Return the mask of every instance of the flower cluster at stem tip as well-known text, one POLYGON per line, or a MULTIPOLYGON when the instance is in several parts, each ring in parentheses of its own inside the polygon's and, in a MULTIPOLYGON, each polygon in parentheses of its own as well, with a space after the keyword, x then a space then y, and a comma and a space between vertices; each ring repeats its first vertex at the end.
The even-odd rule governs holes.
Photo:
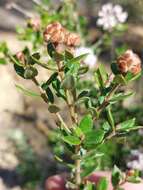
POLYGON ((108 4, 104 4, 98 14, 99 18, 98 17, 97 24, 98 26, 102 26, 104 30, 110 30, 115 27, 119 24, 120 24, 124 23, 127 19, 128 15, 127 12, 124 12, 122 7, 120 5, 116 5, 114 6, 110 3, 106 3, 108 4))
POLYGON ((49 24, 46 28, 43 34, 44 38, 45 41, 47 42, 51 41, 55 46, 57 51, 60 52, 65 51, 63 50, 67 49, 72 52, 74 47, 78 46, 80 43, 80 36, 78 34, 71 32, 70 32, 66 29, 58 22, 54 22, 54 23, 49 24))
POLYGON ((121 73, 124 74, 128 72, 128 71, 135 75, 141 72, 141 61, 138 55, 136 54, 131 50, 127 50, 124 54, 120 56, 117 60, 118 67, 121 73))

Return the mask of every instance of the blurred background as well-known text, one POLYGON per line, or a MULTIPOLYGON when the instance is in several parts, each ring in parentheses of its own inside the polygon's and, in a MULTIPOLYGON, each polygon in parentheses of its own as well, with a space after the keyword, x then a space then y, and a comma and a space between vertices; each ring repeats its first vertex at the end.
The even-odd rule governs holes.
MULTIPOLYGON (((6 65, 0 65, 0 190, 22 190, 43 189, 43 185, 46 178, 51 175, 68 170, 63 165, 58 163, 54 158, 53 151, 57 154, 62 155, 64 158, 69 159, 67 154, 63 152, 63 147, 57 141, 56 134, 52 131, 55 127, 55 123, 45 104, 40 100, 25 96, 16 90, 15 85, 17 83, 23 84, 30 88, 36 90, 32 84, 17 77, 10 63, 6 65)), ((108 2, 122 5, 124 10, 128 12, 128 29, 122 36, 117 39, 118 43, 124 42, 125 44, 139 54, 143 60, 143 0, 77 0, 77 10, 80 16, 86 18, 88 34, 87 38, 89 42, 94 43, 99 38, 101 34, 100 30, 96 28, 96 23, 98 12, 102 5, 108 2)), ((26 27, 25 14, 35 14, 36 10, 35 5, 41 1, 35 0, 0 0, 0 42, 5 41, 10 49, 14 53, 22 49, 28 42, 18 40, 16 30, 17 27, 26 27)), ((139 163, 140 170, 143 171, 143 163, 142 143, 143 131, 142 130, 135 132, 128 138, 124 140, 124 145, 120 141, 115 144, 110 142, 102 148, 106 154, 103 161, 101 159, 102 170, 110 169, 115 164, 117 164, 124 170, 128 168, 128 163, 132 155, 142 156, 142 158, 139 163)), ((116 106, 114 111, 116 120, 119 121, 126 118, 137 117, 137 121, 138 125, 143 125, 143 91, 142 85, 143 79, 139 79, 136 83, 131 84, 127 90, 136 88, 136 94, 127 100, 116 106)), ((53 10, 57 10, 61 2, 60 0, 51 0, 50 5, 53 10)), ((100 60, 108 67, 108 49, 101 54, 104 58, 100 60)), ((64 113, 62 117, 66 117, 64 113)), ((47 0, 47 7, 49 4, 47 0)))

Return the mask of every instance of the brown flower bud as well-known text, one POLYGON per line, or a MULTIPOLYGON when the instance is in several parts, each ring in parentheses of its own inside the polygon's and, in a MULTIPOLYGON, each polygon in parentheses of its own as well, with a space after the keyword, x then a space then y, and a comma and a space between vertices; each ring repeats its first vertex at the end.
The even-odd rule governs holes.
POLYGON ((127 50, 124 54, 120 56, 117 60, 118 67, 120 72, 123 74, 127 73, 128 71, 135 75, 139 73, 140 71, 141 73, 141 60, 137 54, 136 54, 131 50, 127 50))
POLYGON ((55 22, 53 23, 48 25, 45 30, 43 36, 44 34, 44 39, 47 43, 50 39, 53 43, 63 43, 64 41, 65 34, 65 30, 59 22, 55 22))
POLYGON ((27 23, 28 27, 34 28, 32 29, 35 31, 39 31, 40 29, 40 24, 41 26, 40 19, 38 18, 32 18, 30 19, 29 19, 27 23))
POLYGON ((16 55, 16 57, 18 60, 20 62, 24 64, 25 64, 25 57, 24 53, 20 51, 21 52, 17 52, 16 55))
POLYGON ((67 34, 66 32, 65 40, 65 44, 68 46, 78 46, 80 43, 80 38, 78 34, 74 33, 72 33, 68 32, 67 34))
POLYGON ((134 176, 135 175, 135 171, 134 170, 131 170, 127 171, 126 175, 129 176, 134 176))

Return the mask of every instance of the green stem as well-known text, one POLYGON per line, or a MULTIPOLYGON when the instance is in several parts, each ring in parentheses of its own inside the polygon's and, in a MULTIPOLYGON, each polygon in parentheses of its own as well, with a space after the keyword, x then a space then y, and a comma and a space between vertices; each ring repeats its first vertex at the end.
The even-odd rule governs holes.
POLYGON ((66 133, 71 133, 70 129, 68 128, 64 121, 59 113, 56 113, 56 115, 61 123, 65 130, 66 131, 68 132, 66 133))
MULTIPOLYGON (((71 95, 69 90, 65 90, 66 97, 66 101, 69 111, 73 126, 72 127, 73 129, 75 123, 77 126, 78 122, 78 116, 76 112, 76 108, 75 107, 72 98, 71 100, 71 95)), ((81 163, 80 165, 81 160, 80 159, 76 159, 75 164, 75 182, 78 190, 81 183, 81 175, 80 177, 81 169, 81 163)), ((59 74, 61 81, 64 79, 64 74, 65 73, 61 72, 61 66, 62 66, 61 62, 57 62, 59 61, 55 62, 57 63, 57 67, 59 72, 59 74)), ((81 147, 81 145, 77 145, 76 147, 75 145, 75 153, 78 157, 79 156, 81 147)))

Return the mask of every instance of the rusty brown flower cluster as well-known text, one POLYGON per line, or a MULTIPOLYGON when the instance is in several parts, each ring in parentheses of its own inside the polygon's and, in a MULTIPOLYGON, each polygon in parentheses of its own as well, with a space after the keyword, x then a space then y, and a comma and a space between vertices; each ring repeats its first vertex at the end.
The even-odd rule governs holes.
MULTIPOLYGON (((66 46, 66 48, 72 48, 78 46, 80 43, 80 38, 78 34, 70 32, 66 29, 58 22, 54 22, 54 23, 49 24, 46 28, 43 34, 44 38, 45 41, 47 42, 51 41, 53 43, 57 46, 59 45, 63 47, 64 46, 66 46)), ((62 49, 61 47, 60 49, 62 49)), ((59 47, 58 48, 59 50, 59 47)))
POLYGON ((123 74, 127 74, 125 73, 130 72, 135 75, 141 72, 141 60, 137 54, 136 54, 131 50, 127 50, 126 52, 117 59, 117 63, 119 71, 123 74))

